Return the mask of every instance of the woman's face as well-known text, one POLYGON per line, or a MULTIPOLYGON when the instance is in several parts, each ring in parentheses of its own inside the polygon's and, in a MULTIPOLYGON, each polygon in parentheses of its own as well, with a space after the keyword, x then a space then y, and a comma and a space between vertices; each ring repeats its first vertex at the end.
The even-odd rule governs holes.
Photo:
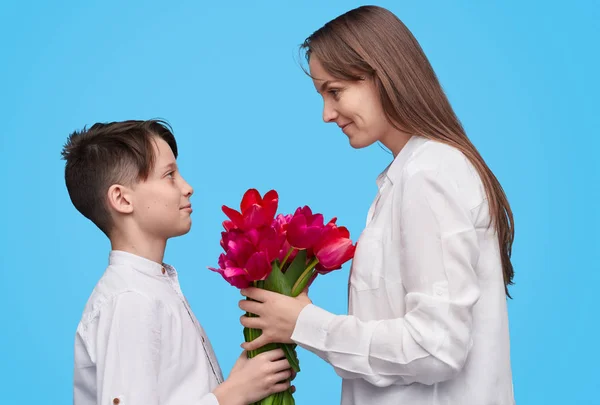
POLYGON ((398 131, 389 122, 382 107, 377 89, 371 79, 355 81, 348 81, 336 79, 324 69, 317 57, 313 55, 310 59, 309 66, 314 85, 317 91, 323 98, 324 103, 323 110, 323 120, 327 123, 335 123, 341 128, 343 133, 347 136, 352 147, 357 148, 363 148, 379 141, 391 149, 389 143, 398 131))

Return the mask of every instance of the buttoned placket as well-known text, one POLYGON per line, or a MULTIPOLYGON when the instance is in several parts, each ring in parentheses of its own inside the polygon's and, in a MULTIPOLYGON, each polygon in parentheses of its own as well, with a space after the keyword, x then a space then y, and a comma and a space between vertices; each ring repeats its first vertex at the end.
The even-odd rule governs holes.
POLYGON ((219 385, 224 381, 216 370, 208 350, 206 346, 206 340, 201 328, 197 320, 193 314, 191 308, 189 304, 183 295, 181 290, 178 284, 173 281, 172 276, 168 270, 167 271, 163 265, 161 272, 167 279, 171 287, 176 293, 182 302, 185 307, 187 312, 195 327, 197 331, 200 336, 205 355, 208 361, 214 376, 219 385))
MULTIPOLYGON (((366 222, 366 228, 372 221, 376 215, 379 204, 384 193, 390 186, 390 181, 384 173, 378 180, 378 192, 374 201, 371 205, 368 212, 366 222)), ((354 271, 352 265, 349 272, 348 285, 348 296, 347 309, 349 312, 351 301, 350 303, 351 297, 350 293, 351 285, 351 280, 352 272, 354 271)))

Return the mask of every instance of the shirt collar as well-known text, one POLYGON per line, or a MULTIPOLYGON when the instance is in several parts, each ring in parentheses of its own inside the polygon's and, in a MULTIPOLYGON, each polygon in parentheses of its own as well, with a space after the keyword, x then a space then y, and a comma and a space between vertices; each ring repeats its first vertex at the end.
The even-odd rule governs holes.
POLYGON ((109 265, 125 265, 130 266, 139 271, 145 274, 152 276, 165 277, 176 273, 175 269, 167 263, 158 263, 137 255, 128 252, 117 250, 112 250, 109 255, 109 265))
POLYGON ((418 147, 427 141, 427 138, 413 134, 398 154, 394 159, 377 178, 376 182, 379 188, 381 189, 386 179, 393 184, 395 179, 397 180, 405 165, 405 164, 413 154, 418 147))

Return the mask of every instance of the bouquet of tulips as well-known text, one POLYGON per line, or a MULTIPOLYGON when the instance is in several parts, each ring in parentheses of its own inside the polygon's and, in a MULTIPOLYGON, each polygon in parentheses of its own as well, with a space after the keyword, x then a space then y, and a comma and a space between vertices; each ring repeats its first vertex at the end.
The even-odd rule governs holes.
MULTIPOLYGON (((218 259, 219 268, 208 268, 218 273, 233 286, 241 289, 252 286, 295 297, 303 291, 315 278, 318 274, 326 274, 334 270, 340 269, 342 265, 353 257, 355 249, 347 229, 336 225, 336 217, 325 224, 322 214, 313 214, 308 205, 297 209, 294 214, 276 215, 278 204, 278 193, 272 189, 262 197, 256 189, 249 189, 243 197, 238 211, 223 205, 223 211, 229 219, 223 222, 224 232, 222 232, 220 244, 224 251, 218 259)), ((248 353, 251 358, 264 351, 282 348, 294 372, 300 371, 294 344, 270 344, 248 353)), ((288 390, 268 397, 257 403, 261 405, 290 405, 295 403, 292 393, 288 390)), ((261 330, 244 328, 245 341, 249 342, 260 336, 261 330)))

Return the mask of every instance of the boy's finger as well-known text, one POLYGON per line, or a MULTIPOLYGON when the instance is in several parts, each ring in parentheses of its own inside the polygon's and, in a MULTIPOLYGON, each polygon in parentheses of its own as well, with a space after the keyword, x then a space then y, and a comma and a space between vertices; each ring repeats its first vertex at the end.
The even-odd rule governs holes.
POLYGON ((282 392, 290 388, 290 383, 287 379, 286 381, 281 383, 275 384, 272 388, 272 393, 282 392))
POLYGON ((273 370, 277 372, 279 372, 285 370, 290 370, 290 377, 292 376, 291 371, 291 367, 287 359, 283 358, 284 359, 278 360, 273 362, 273 370))
POLYGON ((242 348, 248 351, 255 350, 267 344, 268 343, 264 335, 261 335, 256 339, 250 342, 246 342, 241 345, 242 348))
POLYGON ((282 382, 290 379, 291 373, 289 370, 283 370, 285 371, 281 371, 274 374, 275 380, 275 381, 280 382, 282 382))
POLYGON ((280 359, 284 359, 285 361, 285 354, 282 349, 278 348, 278 349, 271 350, 264 353, 266 358, 271 361, 275 361, 280 359))

